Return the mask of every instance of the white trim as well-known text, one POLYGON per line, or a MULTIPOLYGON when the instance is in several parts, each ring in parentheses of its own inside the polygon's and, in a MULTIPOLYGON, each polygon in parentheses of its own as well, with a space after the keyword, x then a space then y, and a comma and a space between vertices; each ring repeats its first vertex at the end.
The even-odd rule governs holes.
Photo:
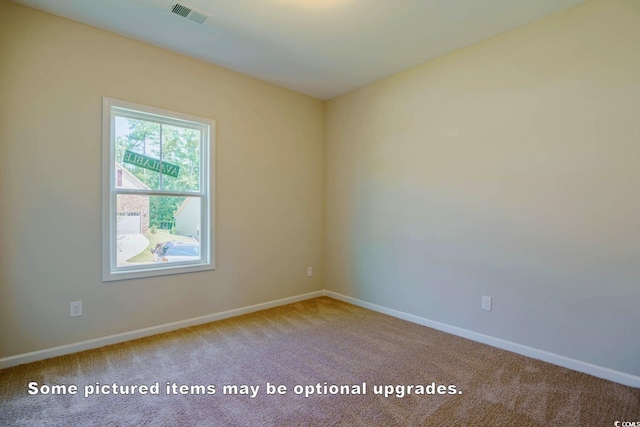
POLYGON ((325 295, 332 298, 394 317, 482 343, 563 367, 635 388, 640 388, 640 377, 630 374, 567 357, 553 353, 472 331, 392 309, 334 292, 325 290, 325 295))
POLYGON ((0 359, 0 370, 14 366, 118 343, 192 326, 202 324, 276 307, 323 296, 328 297, 404 320, 519 354, 635 388, 640 388, 640 377, 619 371, 577 360, 553 353, 446 324, 371 303, 331 291, 323 290, 309 293, 207 315, 127 332, 32 352, 21 354, 0 359))
POLYGON ((3 369, 23 364, 87 350, 158 334, 192 326, 211 322, 293 303, 324 296, 324 290, 309 293, 258 304, 174 322, 112 335, 32 352, 21 354, 0 359, 0 369, 3 369))

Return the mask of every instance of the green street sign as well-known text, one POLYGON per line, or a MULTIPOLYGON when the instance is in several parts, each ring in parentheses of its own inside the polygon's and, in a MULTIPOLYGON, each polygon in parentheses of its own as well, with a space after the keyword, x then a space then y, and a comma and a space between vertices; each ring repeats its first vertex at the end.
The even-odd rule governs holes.
MULTIPOLYGON (((129 150, 126 150, 123 159, 123 163, 126 163, 134 165, 157 172, 160 172, 160 160, 133 152, 129 150)), ((162 162, 162 173, 177 178, 180 167, 176 165, 165 162, 162 162)))

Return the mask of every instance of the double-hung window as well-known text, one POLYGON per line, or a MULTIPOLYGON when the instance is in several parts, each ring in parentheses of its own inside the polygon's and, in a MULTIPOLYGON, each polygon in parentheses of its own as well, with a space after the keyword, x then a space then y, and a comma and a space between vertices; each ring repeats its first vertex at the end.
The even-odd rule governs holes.
POLYGON ((214 202, 213 182, 215 122, 212 120, 103 97, 103 192, 102 196, 103 256, 103 280, 108 281, 214 269, 214 202))

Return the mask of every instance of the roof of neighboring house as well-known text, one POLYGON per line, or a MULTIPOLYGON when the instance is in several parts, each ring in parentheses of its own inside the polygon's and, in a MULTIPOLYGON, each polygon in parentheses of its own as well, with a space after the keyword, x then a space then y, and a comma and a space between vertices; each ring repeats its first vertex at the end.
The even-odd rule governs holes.
POLYGON ((123 171, 123 175, 126 175, 128 180, 132 181, 136 187, 137 189, 141 189, 150 190, 150 188, 134 175, 120 164, 121 163, 115 162, 116 170, 121 170, 123 171))

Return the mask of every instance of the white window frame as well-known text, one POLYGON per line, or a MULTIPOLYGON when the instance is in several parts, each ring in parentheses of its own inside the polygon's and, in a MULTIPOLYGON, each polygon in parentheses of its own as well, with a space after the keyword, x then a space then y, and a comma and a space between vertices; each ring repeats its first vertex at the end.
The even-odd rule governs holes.
POLYGON ((103 96, 102 115, 102 269, 102 278, 104 282, 200 271, 215 269, 214 196, 215 138, 215 120, 109 98, 103 96), (200 187, 198 192, 180 192, 157 190, 116 189, 115 148, 115 115, 122 116, 123 114, 128 117, 150 120, 164 124, 201 129, 201 148, 200 187), (117 266, 117 194, 130 194, 156 196, 174 196, 197 197, 201 199, 200 251, 202 260, 152 264, 117 266))

